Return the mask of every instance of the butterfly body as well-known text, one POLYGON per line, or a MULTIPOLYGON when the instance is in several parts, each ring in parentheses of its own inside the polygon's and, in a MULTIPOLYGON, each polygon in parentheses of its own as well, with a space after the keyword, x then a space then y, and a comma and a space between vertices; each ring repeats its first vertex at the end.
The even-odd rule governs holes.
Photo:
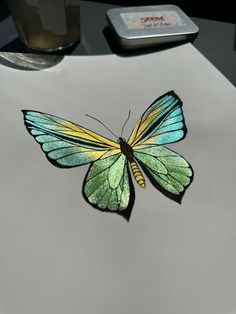
POLYGON ((187 130, 184 122, 181 99, 172 91, 156 99, 146 110, 136 124, 130 136, 127 141, 120 136, 117 142, 111 140, 81 126, 53 115, 30 110, 23 110, 25 125, 29 132, 41 146, 49 161, 56 166, 64 168, 74 167, 91 163, 83 184, 83 196, 89 204, 103 211, 116 212, 129 219, 134 202, 135 194, 130 171, 139 185, 144 188, 146 185, 142 170, 150 180, 153 185, 170 198, 180 201, 193 176, 192 168, 184 158, 162 145, 179 141, 185 137, 187 130))
POLYGON ((132 161, 134 157, 133 153, 133 149, 132 148, 127 142, 124 138, 119 137, 118 142, 120 145, 120 149, 122 153, 126 156, 129 161, 132 161))
POLYGON ((134 158, 134 155, 132 146, 128 144, 126 140, 125 139, 120 137, 118 140, 119 145, 120 143, 120 148, 121 152, 125 155, 129 162, 132 172, 133 175, 137 183, 143 188, 146 186, 144 177, 137 163, 134 158))
POLYGON ((147 187, 146 186, 145 179, 136 161, 134 160, 130 162, 131 169, 134 177, 137 183, 143 188, 147 187))

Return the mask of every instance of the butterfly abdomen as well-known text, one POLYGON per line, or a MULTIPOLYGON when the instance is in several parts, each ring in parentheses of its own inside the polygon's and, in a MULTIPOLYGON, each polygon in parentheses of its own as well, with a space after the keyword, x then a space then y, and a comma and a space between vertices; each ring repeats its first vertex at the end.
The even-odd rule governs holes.
POLYGON ((131 161, 130 164, 132 172, 137 183, 143 188, 145 188, 146 184, 145 185, 145 180, 142 174, 138 165, 135 161, 131 161))
POLYGON ((124 139, 120 137, 118 140, 120 144, 120 148, 122 153, 126 156, 130 163, 131 169, 135 179, 138 184, 143 188, 145 188, 146 184, 145 185, 145 180, 138 165, 134 159, 133 153, 133 149, 124 139))

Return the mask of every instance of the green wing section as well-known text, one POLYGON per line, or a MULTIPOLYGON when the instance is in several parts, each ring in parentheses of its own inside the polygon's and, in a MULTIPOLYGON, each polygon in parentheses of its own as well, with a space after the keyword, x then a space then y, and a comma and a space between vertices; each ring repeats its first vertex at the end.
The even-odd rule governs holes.
POLYGON ((134 201, 134 190, 130 175, 128 168, 128 163, 127 159, 125 155, 121 153, 116 155, 105 158, 94 162, 90 167, 84 181, 83 190, 83 194, 88 203, 97 208, 101 210, 107 211, 111 211, 120 212, 130 209, 132 209, 134 201))
POLYGON ((134 155, 141 165, 145 173, 153 184, 156 187, 169 197, 179 201, 183 195, 185 190, 192 180, 193 175, 193 171, 189 163, 182 157, 178 154, 163 146, 153 146, 146 148, 134 149, 134 155))

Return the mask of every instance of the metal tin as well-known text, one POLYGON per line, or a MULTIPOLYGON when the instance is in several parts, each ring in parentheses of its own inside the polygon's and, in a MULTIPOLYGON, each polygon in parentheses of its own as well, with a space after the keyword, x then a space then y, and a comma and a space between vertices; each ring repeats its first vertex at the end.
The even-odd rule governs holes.
POLYGON ((113 31, 120 45, 125 49, 135 49, 145 47, 149 47, 155 45, 173 42, 191 40, 197 36, 199 29, 187 15, 178 7, 174 5, 157 5, 153 6, 128 7, 109 9, 107 12, 107 17, 109 25, 113 31))

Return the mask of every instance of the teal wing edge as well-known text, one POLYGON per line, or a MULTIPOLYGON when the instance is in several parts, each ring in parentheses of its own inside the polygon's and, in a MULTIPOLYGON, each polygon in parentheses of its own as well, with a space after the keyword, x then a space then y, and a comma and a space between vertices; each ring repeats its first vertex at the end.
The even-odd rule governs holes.
POLYGON ((148 148, 135 149, 134 154, 135 158, 138 162, 146 175, 155 188, 156 188, 165 195, 176 202, 181 203, 183 197, 186 190, 189 186, 193 180, 194 173, 193 169, 189 163, 182 156, 166 147, 162 146, 152 146, 148 148))
POLYGON ((93 207, 99 210, 109 212, 116 213, 124 217, 128 221, 129 221, 134 203, 135 197, 135 192, 128 165, 128 159, 122 154, 120 153, 91 163, 84 180, 82 190, 85 200, 93 207))

